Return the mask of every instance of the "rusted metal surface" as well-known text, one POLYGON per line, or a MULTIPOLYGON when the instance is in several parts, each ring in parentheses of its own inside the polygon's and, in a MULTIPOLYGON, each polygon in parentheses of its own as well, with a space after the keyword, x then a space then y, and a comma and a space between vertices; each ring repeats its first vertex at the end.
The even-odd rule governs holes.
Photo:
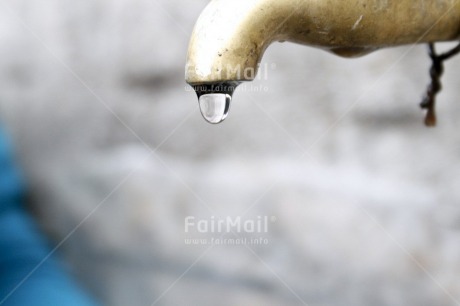
POLYGON ((278 41, 286 41, 318 47, 346 57, 360 56, 381 48, 408 44, 456 40, 460 38, 460 0, 345 0, 212 0, 198 20, 191 38, 187 59, 186 80, 189 84, 205 84, 232 81, 249 81, 254 79, 264 52, 271 43, 278 41))

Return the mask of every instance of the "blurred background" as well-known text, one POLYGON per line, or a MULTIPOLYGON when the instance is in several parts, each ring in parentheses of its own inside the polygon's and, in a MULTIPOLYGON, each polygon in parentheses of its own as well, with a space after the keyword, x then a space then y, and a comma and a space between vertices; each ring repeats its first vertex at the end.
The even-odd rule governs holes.
POLYGON ((11 135, 28 184, 30 208, 55 245, 64 241, 58 250, 83 285, 105 305, 428 305, 460 305, 460 136, 458 132, 460 57, 447 61, 442 93, 438 97, 438 126, 433 129, 425 128, 419 104, 429 82, 429 62, 426 46, 402 47, 380 51, 359 59, 343 59, 319 50, 287 43, 272 45, 261 63, 268 76, 238 88, 228 119, 217 127, 204 122, 199 112, 196 97, 183 80, 187 45, 195 21, 208 1, 150 0, 35 1, 5 0, 0 5, 0 119, 11 135), (264 238, 269 243, 241 245, 186 243, 187 238, 203 238, 203 233, 186 233, 183 222, 188 215, 197 219, 270 216, 268 233, 239 233, 239 238, 264 238))

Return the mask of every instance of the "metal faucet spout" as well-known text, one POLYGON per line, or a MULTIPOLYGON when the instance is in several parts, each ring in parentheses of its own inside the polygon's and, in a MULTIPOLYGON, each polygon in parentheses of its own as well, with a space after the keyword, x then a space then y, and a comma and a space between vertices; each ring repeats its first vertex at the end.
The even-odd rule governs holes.
POLYGON ((190 84, 223 83, 229 81, 251 81, 254 77, 255 73, 247 73, 248 69, 255 72, 266 48, 275 41, 286 41, 319 47, 343 56, 357 56, 380 48, 407 44, 460 39, 460 0, 398 0, 266 0, 212 0, 202 13, 197 22, 191 38, 187 58, 186 81, 190 84))
POLYGON ((287 41, 321 48, 341 56, 350 57, 363 55, 381 48, 407 44, 456 40, 460 39, 460 0, 298 0, 212 0, 202 13, 196 24, 190 41, 187 58, 185 76, 187 83, 193 86, 207 84, 220 84, 224 86, 254 79, 258 70, 258 66, 267 47, 275 41, 287 41))

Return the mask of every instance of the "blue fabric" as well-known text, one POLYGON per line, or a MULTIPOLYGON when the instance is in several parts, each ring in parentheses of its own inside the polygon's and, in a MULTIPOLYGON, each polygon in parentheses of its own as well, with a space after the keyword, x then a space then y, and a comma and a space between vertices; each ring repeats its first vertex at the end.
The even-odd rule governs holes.
POLYGON ((24 193, 24 187, 19 173, 13 162, 9 149, 7 138, 0 131, 0 305, 11 306, 96 306, 92 299, 82 291, 66 272, 54 255, 49 256, 51 250, 46 239, 40 231, 31 216, 27 213, 22 205, 24 193))

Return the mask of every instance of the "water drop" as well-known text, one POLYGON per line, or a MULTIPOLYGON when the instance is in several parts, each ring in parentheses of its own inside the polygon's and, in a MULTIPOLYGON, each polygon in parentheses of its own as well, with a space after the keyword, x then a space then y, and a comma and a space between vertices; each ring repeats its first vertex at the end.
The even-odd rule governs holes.
POLYGON ((230 106, 231 100, 231 96, 227 94, 223 93, 213 93, 209 94, 205 94, 199 97, 199 105, 201 113, 205 120, 210 123, 215 124, 222 122, 227 116, 230 106))
POLYGON ((236 88, 241 83, 236 81, 229 81, 229 82, 205 84, 198 84, 193 86, 199 100, 199 107, 202 115, 207 122, 214 124, 220 123, 227 117, 232 99, 232 96, 236 88))

